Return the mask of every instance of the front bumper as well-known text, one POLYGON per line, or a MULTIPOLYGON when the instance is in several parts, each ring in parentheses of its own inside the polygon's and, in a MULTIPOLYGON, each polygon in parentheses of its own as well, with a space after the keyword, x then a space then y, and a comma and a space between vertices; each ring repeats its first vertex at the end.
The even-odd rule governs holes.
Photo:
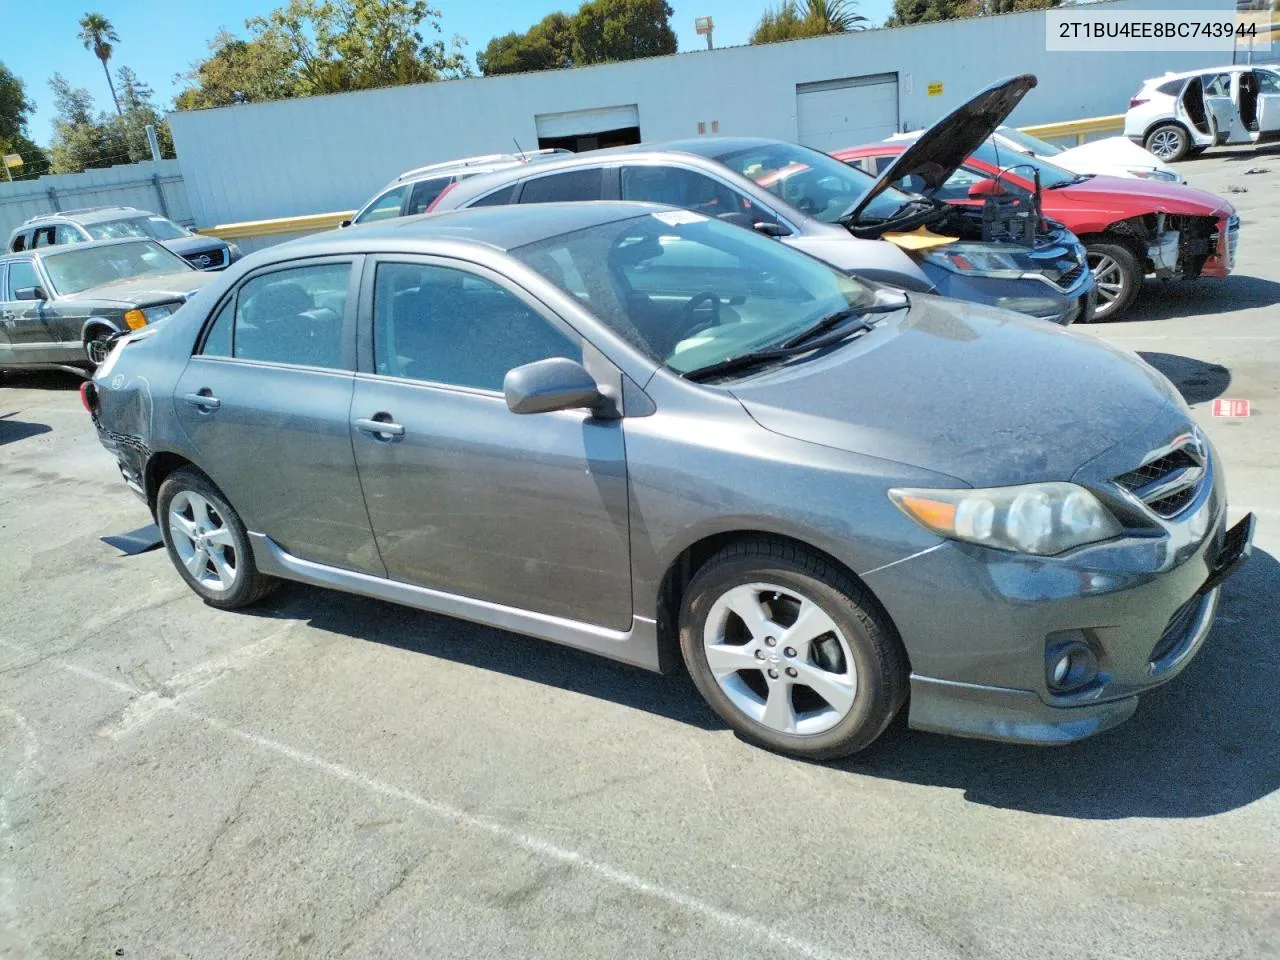
POLYGON ((1200 272, 1201 276, 1220 278, 1226 278, 1233 270, 1238 250, 1240 226, 1240 217, 1233 211, 1219 218, 1217 229, 1214 235, 1214 252, 1205 262, 1200 272))
POLYGON ((915 729, 984 739, 1047 745, 1073 742, 1111 728, 1133 715, 1140 695, 1176 677, 1194 657, 1209 634, 1217 610, 1221 585, 1250 555, 1254 526, 1252 515, 1225 531, 1225 507, 1209 496, 1204 508, 1218 513, 1203 541, 1172 568, 1156 561, 1150 540, 1086 548, 1075 562, 1056 563, 1023 556, 976 565, 972 550, 950 542, 868 580, 897 621, 902 590, 888 586, 889 574, 910 575, 933 592, 936 603, 947 609, 947 616, 919 624, 907 613, 899 623, 913 666, 908 724, 915 729), (1100 654, 1101 672, 1097 682, 1076 693, 1059 696, 1049 691, 1045 678, 1045 650, 1048 636, 1078 630, 1100 654))
POLYGON ((959 274, 926 263, 921 266, 935 283, 938 295, 1009 309, 1064 326, 1077 322, 1089 322, 1096 303, 1096 293, 1091 272, 1085 267, 1068 288, 1060 288, 1041 277, 1028 275, 1020 278, 977 277, 959 274))

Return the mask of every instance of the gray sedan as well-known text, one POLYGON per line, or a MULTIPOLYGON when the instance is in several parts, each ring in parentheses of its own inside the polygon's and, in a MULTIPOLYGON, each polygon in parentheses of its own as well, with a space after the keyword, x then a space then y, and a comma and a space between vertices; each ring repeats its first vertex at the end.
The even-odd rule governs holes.
POLYGON ((360 227, 285 244, 248 257, 170 319, 121 339, 84 393, 102 441, 157 519, 176 570, 209 605, 235 609, 262 599, 282 578, 322 585, 523 632, 659 671, 686 667, 713 710, 750 742, 809 758, 850 754, 874 741, 909 700, 909 723, 922 729, 1032 743, 1064 743, 1115 725, 1132 713, 1139 694, 1177 675, 1207 638, 1222 582, 1249 554, 1252 516, 1228 532, 1222 466, 1169 381, 1132 355, 1013 313, 860 283, 766 237, 687 211, 642 204, 580 203, 468 211, 360 227))

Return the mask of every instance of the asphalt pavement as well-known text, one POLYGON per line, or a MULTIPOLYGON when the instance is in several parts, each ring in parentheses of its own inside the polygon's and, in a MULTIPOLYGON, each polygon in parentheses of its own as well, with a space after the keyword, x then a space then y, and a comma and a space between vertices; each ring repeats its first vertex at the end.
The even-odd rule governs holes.
POLYGON ((1255 958, 1280 956, 1280 411, 1280 152, 1220 150, 1180 165, 1195 185, 1229 196, 1244 219, 1236 271, 1227 281, 1148 286, 1132 320, 1088 328, 1088 333, 1140 352, 1179 384, 1226 463, 1233 518, 1250 509, 1260 518, 1254 557, 1228 586, 1212 639, 1181 678, 1144 699, 1132 721, 1089 742, 1050 751, 896 731, 863 755, 837 764, 804 764, 746 746, 716 719, 684 678, 667 679, 525 638, 355 597, 289 585, 257 611, 226 614, 204 606, 180 581, 162 550, 125 558, 98 539, 148 522, 95 437, 70 376, 9 376, 0 387, 0 958, 496 957, 885 958, 1255 958), (1249 400, 1248 418, 1214 417, 1214 399, 1249 400))

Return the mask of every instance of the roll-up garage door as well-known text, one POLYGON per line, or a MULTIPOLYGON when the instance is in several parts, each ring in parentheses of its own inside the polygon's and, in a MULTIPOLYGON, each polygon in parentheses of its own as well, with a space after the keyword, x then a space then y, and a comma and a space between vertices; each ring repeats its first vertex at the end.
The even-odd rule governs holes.
POLYGON ((797 121, 799 142, 819 150, 828 151, 880 140, 896 131, 898 124, 898 103, 897 74, 889 73, 797 85, 797 121))

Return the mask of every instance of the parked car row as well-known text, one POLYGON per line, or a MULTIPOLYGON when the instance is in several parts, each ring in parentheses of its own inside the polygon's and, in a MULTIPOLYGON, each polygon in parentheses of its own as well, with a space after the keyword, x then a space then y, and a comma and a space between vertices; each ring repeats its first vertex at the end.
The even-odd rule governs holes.
POLYGON ((1064 226, 1044 217, 1039 189, 999 191, 1003 168, 954 204, 942 191, 1035 81, 1019 78, 996 86, 901 151, 878 176, 802 147, 759 139, 705 140, 508 164, 442 187, 430 216, 388 217, 265 249, 217 276, 171 316, 120 337, 81 392, 102 443, 158 524, 175 570, 206 603, 229 610, 255 604, 285 579, 321 585, 530 634, 659 671, 686 668, 710 707, 749 742, 812 759, 844 755, 872 744, 902 710, 917 729, 1035 744, 1067 743, 1111 727, 1132 714, 1140 695, 1180 673, 1208 637, 1223 583, 1250 554, 1253 516, 1227 530, 1224 469, 1172 383, 1136 356, 1065 328, 1092 309, 1085 250, 1064 226), (920 177, 925 192, 893 186, 920 177))

